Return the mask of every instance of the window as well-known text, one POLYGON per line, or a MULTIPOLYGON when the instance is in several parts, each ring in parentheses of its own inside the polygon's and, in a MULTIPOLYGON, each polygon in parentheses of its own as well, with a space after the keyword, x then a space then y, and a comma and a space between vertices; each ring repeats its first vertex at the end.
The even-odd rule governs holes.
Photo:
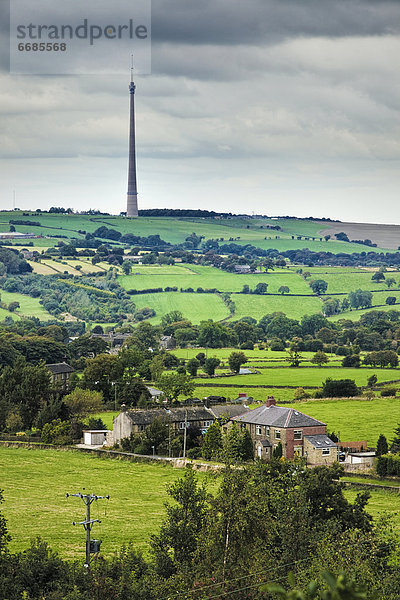
POLYGON ((295 430, 294 433, 294 440, 302 440, 302 430, 295 430))
POLYGON ((275 438, 277 439, 281 439, 281 431, 278 429, 276 429, 275 432, 275 438))
POLYGON ((179 429, 185 429, 185 422, 180 422, 179 425, 179 429))
POLYGON ((265 427, 266 434, 269 438, 270 432, 270 427, 268 426, 265 427))
POLYGON ((302 446, 295 446, 294 449, 294 456, 301 457, 303 454, 303 450, 302 446))
POLYGON ((325 455, 330 455, 330 448, 324 448, 322 449, 322 453, 323 457, 325 455))
POLYGON ((262 430, 261 425, 256 425, 256 435, 262 435, 262 430))
POLYGON ((211 421, 204 421, 204 427, 208 427, 206 428, 210 427, 211 423, 211 421))

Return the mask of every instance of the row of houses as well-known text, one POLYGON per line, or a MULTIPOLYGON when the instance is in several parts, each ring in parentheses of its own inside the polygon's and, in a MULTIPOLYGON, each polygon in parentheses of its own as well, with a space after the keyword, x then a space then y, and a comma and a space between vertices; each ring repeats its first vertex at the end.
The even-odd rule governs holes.
POLYGON ((189 427, 197 427, 204 435, 213 422, 223 420, 225 429, 235 422, 242 430, 247 429, 250 433, 254 446, 254 455, 261 459, 270 460, 274 449, 281 443, 284 458, 305 457, 308 464, 331 464, 337 460, 337 446, 326 434, 326 424, 294 409, 277 406, 274 397, 269 397, 264 405, 252 410, 245 405, 217 405, 208 407, 164 408, 145 410, 124 410, 114 420, 112 435, 107 438, 108 443, 119 444, 122 439, 144 431, 157 417, 163 418, 171 427, 175 434, 189 427))

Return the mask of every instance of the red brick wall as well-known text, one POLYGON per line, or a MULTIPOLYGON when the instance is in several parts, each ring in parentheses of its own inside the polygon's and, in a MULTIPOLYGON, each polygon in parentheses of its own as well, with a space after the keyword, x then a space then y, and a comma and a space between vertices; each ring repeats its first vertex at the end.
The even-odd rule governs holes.
POLYGON ((287 458, 294 458, 294 447, 300 446, 303 447, 304 441, 304 436, 322 434, 326 434, 326 425, 319 425, 321 426, 291 428, 285 429, 286 433, 286 444, 283 450, 283 455, 287 458), (294 431, 301 430, 303 433, 302 440, 294 440, 294 431))

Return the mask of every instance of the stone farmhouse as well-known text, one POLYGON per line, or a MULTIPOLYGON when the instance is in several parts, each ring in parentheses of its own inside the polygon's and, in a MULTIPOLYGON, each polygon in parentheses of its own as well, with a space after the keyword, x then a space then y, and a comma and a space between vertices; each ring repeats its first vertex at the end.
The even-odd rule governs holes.
POLYGON ((255 456, 265 460, 270 460, 274 449, 281 443, 282 447, 282 455, 286 458, 292 459, 296 456, 305 456, 308 464, 331 464, 337 460, 337 446, 326 434, 326 424, 304 414, 292 408, 278 407, 273 397, 269 397, 264 405, 236 417, 232 417, 232 421, 237 423, 243 429, 248 429, 254 442, 255 456))
POLYGON ((122 438, 130 437, 130 435, 142 432, 157 418, 162 418, 171 428, 171 435, 180 431, 184 431, 185 427, 198 427, 202 433, 205 433, 210 425, 214 422, 215 418, 211 411, 203 407, 191 407, 185 408, 177 407, 179 408, 139 409, 122 411, 114 420, 113 429, 113 443, 118 444, 122 438))
POLYGON ((57 386, 60 390, 65 391, 69 390, 70 382, 70 378, 71 374, 75 371, 72 367, 65 362, 60 363, 46 364, 47 369, 50 371, 51 376, 52 384, 57 386))

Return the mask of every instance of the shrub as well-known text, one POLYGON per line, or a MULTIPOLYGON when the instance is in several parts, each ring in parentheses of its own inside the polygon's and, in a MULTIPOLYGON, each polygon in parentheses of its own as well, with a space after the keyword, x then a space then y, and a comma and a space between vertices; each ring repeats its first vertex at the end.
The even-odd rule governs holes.
POLYGON ((397 389, 394 387, 388 387, 390 386, 383 388, 381 392, 381 397, 392 397, 396 396, 397 389))

